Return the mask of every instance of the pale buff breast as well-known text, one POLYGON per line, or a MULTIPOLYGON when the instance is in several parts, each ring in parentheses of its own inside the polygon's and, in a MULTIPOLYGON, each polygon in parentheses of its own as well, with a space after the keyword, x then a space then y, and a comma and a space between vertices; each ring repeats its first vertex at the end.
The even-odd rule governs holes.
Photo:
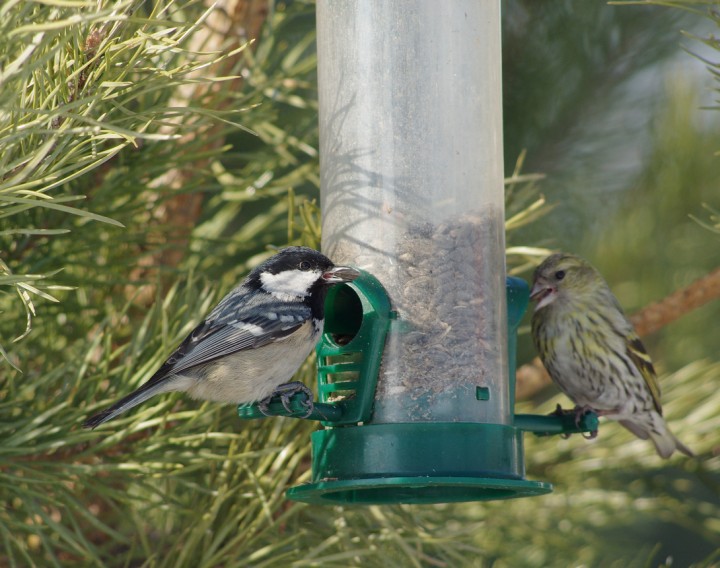
POLYGON ((267 397, 281 384, 288 382, 302 364, 314 347, 322 329, 322 324, 317 328, 312 321, 307 321, 296 331, 286 338, 255 350, 245 350, 213 362, 189 376, 176 377, 173 390, 183 390, 194 398, 232 404, 239 404, 258 401, 267 397))

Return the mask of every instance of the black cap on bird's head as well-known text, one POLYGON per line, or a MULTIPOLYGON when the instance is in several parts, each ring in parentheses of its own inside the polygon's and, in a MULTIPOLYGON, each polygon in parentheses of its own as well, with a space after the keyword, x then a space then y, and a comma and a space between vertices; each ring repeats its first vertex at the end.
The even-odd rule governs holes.
POLYGON ((327 257, 318 251, 307 247, 299 246, 292 246, 281 249, 275 254, 256 267, 250 274, 250 278, 264 272, 275 274, 285 271, 297 269, 304 270, 325 270, 333 267, 334 263, 327 257))
POLYGON ((252 271, 248 277, 247 282, 251 287, 283 297, 301 297, 308 296, 314 291, 332 284, 349 282, 357 278, 361 274, 356 269, 345 266, 336 266, 328 257, 317 251, 307 247, 294 246, 282 249, 275 255, 266 260, 252 271))

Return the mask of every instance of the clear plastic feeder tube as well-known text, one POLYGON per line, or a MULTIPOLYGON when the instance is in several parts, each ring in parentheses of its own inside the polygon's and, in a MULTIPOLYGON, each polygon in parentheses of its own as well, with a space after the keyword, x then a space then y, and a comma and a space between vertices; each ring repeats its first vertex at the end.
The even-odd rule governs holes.
POLYGON ((508 397, 502 141, 501 72, 499 0, 415 0, 317 0, 323 231, 323 250, 336 262, 353 264, 372 273, 383 283, 398 314, 386 345, 376 396, 373 423, 430 421, 511 424, 511 405, 508 397))

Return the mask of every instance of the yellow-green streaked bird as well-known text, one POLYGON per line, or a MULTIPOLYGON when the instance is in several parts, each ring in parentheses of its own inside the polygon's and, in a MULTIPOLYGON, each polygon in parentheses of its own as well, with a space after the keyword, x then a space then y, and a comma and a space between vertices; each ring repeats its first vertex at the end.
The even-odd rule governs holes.
POLYGON ((689 456, 695 455, 671 433, 662 415, 659 386, 652 362, 635 331, 606 282, 595 268, 583 259, 570 254, 558 253, 547 257, 535 270, 531 299, 537 301, 532 320, 533 339, 542 361, 554 382, 576 405, 576 416, 591 410, 599 415, 617 421, 641 439, 651 439, 660 457, 669 458, 676 449, 689 456))

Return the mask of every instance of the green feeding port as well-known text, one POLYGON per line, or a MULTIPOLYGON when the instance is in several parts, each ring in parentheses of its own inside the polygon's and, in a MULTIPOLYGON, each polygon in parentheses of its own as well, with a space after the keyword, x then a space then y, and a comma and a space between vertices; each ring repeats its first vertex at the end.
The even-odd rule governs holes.
MULTIPOLYGON (((597 417, 590 412, 577 426, 572 415, 515 415, 511 424, 458 421, 376 422, 374 411, 378 402, 377 383, 388 336, 412 332, 393 310, 385 290, 376 278, 364 271, 354 282, 332 288, 326 301, 326 319, 324 333, 318 347, 318 401, 309 419, 321 421, 325 428, 312 433, 312 476, 310 482, 287 490, 290 499, 317 504, 412 504, 494 500, 545 494, 553 489, 549 483, 525 479, 523 440, 524 431, 544 435, 593 431, 597 429, 597 417)), ((528 286, 522 279, 507 278, 509 381, 510 393, 514 396, 516 341, 517 328, 528 305, 528 286)), ((304 417, 303 395, 299 394, 291 401, 289 413, 278 400, 270 405, 270 412, 279 416, 304 417)), ((479 384, 471 395, 475 405, 494 404, 489 387, 479 384)), ((240 418, 265 418, 255 404, 238 408, 240 418)))

